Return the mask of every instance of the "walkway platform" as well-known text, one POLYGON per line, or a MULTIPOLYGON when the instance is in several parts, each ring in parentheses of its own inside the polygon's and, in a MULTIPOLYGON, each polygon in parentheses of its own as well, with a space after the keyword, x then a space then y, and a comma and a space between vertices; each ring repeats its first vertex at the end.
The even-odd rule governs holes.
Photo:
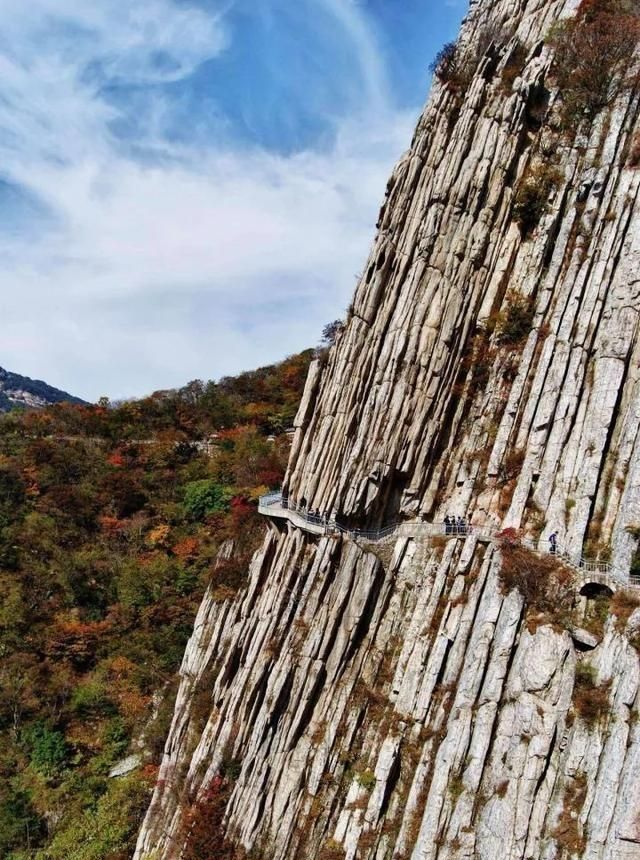
MULTIPOLYGON (((414 539, 427 539, 435 537, 454 539, 473 537, 482 542, 491 543, 499 540, 501 529, 479 528, 471 525, 457 526, 447 526, 443 523, 430 523, 418 520, 397 522, 376 530, 354 530, 341 525, 331 518, 320 516, 283 498, 281 493, 272 493, 259 498, 259 513, 270 518, 286 520, 296 527, 316 536, 331 535, 342 535, 353 540, 360 540, 371 543, 379 543, 403 537, 414 539)), ((582 587, 590 584, 603 586, 613 591, 623 588, 640 589, 640 581, 632 579, 629 573, 615 568, 609 563, 572 555, 558 548, 557 557, 581 575, 582 587)), ((542 552, 532 540, 525 539, 520 542, 533 552, 542 552)))

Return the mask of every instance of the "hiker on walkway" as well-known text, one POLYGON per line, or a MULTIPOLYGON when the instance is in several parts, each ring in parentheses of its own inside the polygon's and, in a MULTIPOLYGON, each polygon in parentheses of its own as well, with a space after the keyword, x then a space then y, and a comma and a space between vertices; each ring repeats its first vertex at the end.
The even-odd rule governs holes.
POLYGON ((557 554, 557 532, 553 532, 549 537, 550 553, 554 555, 557 554))
POLYGON ((447 514, 444 519, 445 530, 445 534, 449 535, 450 534, 451 534, 452 527, 452 523, 450 518, 447 514))
POLYGON ((462 535, 466 534, 466 523, 463 518, 459 516, 457 520, 457 534, 462 535))

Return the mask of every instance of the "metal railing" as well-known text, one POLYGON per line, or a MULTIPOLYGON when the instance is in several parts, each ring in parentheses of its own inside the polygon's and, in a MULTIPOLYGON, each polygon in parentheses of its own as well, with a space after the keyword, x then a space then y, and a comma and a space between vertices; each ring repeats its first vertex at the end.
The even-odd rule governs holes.
POLYGON ((259 512, 269 516, 274 514, 273 507, 284 514, 291 514, 313 527, 322 529, 328 534, 339 533, 353 538, 375 542, 397 535, 412 536, 418 534, 453 536, 467 536, 479 533, 474 527, 468 524, 454 524, 398 521, 377 529, 370 530, 354 529, 340 523, 333 518, 316 512, 282 497, 280 493, 272 493, 259 498, 259 512))
MULTIPOLYGON (((315 532, 325 534, 341 534, 354 539, 376 542, 396 536, 416 537, 420 535, 454 537, 463 537, 474 536, 481 540, 494 540, 502 530, 498 528, 485 527, 479 528, 468 524, 448 523, 432 523, 420 521, 398 521, 376 530, 365 530, 353 529, 341 524, 334 519, 285 498, 278 491, 261 497, 259 501, 259 512, 268 516, 281 516, 290 520, 298 520, 311 527, 315 532)), ((613 579, 622 584, 640 587, 640 576, 634 576, 613 566, 610 562, 597 560, 565 551, 556 545, 555 551, 550 550, 551 554, 579 572, 605 584, 607 580, 613 579)), ((530 539, 524 538, 518 542, 535 552, 541 552, 536 543, 530 539)))

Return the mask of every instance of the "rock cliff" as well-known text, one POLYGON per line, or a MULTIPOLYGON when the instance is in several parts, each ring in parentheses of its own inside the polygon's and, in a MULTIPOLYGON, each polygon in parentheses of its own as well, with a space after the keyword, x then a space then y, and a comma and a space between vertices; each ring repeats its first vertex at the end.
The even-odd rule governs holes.
MULTIPOLYGON (((202 604, 181 670, 182 681, 159 779, 138 843, 136 858, 179 858, 184 841, 183 813, 219 775, 231 773, 226 832, 237 844, 261 858, 461 860, 465 858, 640 858, 640 776, 638 618, 633 597, 560 579, 576 603, 566 612, 565 595, 539 585, 553 578, 540 556, 478 540, 400 538, 380 544, 313 534, 274 520, 250 568, 248 589, 238 601, 215 603, 210 592, 202 604), (538 576, 535 593, 511 586, 526 571, 538 576), (511 554, 511 580, 505 574, 505 558, 511 554)), ((553 531, 563 546, 628 570, 635 562, 640 519, 639 184, 637 137, 640 96, 635 87, 619 87, 607 105, 571 131, 564 124, 550 31, 577 6, 563 0, 475 0, 457 46, 458 79, 437 82, 409 149, 390 178, 374 244, 343 331, 328 356, 313 363, 299 414, 286 485, 289 497, 356 527, 375 527, 396 519, 441 520, 447 512, 481 525, 517 529, 544 550, 553 531)))

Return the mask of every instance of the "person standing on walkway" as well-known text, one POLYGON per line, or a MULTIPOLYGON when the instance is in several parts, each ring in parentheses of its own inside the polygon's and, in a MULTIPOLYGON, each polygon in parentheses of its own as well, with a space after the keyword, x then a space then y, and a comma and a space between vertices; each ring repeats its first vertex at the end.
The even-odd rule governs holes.
POLYGON ((450 533, 451 535, 451 521, 448 515, 446 515, 444 519, 445 530, 445 534, 449 535, 450 533))
POLYGON ((556 555, 557 553, 557 532, 553 532, 549 537, 550 551, 551 554, 556 555))

